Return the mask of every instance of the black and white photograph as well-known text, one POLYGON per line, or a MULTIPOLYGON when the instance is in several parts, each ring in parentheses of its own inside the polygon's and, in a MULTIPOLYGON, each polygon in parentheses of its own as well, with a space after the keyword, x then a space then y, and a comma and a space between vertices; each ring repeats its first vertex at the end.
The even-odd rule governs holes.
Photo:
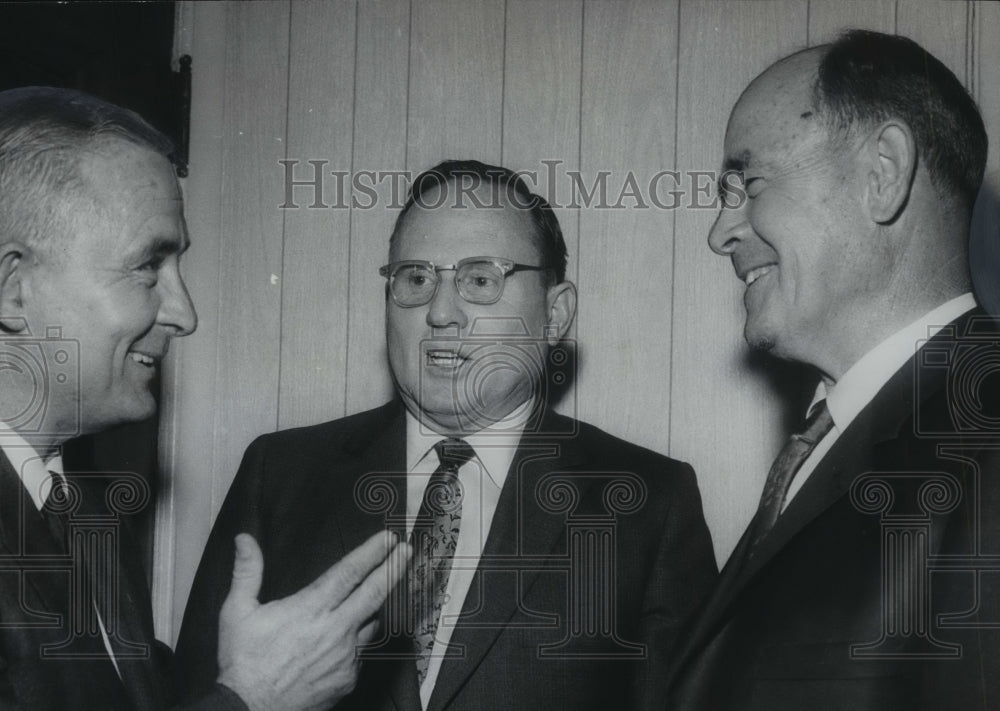
POLYGON ((0 711, 523 711, 1000 710, 1000 1, 963 0, 160 0, 147 2, 0 2, 0 711))

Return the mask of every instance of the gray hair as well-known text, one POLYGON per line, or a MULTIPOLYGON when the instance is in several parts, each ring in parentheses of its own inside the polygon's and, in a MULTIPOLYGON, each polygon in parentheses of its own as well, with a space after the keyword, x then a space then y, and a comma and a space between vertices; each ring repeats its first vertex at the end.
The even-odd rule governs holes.
POLYGON ((59 204, 83 185, 78 163, 84 151, 101 139, 122 139, 172 159, 173 149, 171 141, 134 112, 76 90, 48 87, 25 87, 0 92, 0 245, 16 240, 41 251, 50 246, 48 236, 59 233, 66 215, 59 204))

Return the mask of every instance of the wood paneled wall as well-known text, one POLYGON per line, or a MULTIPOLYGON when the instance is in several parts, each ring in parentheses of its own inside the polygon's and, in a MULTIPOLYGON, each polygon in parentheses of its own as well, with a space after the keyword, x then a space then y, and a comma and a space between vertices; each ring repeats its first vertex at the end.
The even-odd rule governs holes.
MULTIPOLYGON (((379 182, 376 207, 350 210, 350 179, 362 171, 420 171, 447 157, 474 158, 538 173, 539 191, 564 205, 572 200, 570 171, 578 171, 588 188, 605 172, 611 205, 634 176, 643 198, 658 171, 680 171, 680 186, 661 177, 659 197, 665 203, 670 189, 682 190, 678 209, 662 209, 626 196, 621 209, 563 207, 558 212, 570 249, 570 275, 579 287, 578 377, 561 408, 619 435, 694 464, 720 561, 727 556, 754 509, 768 466, 810 382, 802 372, 749 354, 742 340, 742 289, 728 262, 710 253, 705 239, 715 213, 696 173, 717 169, 728 111, 749 80, 781 55, 828 39, 846 25, 907 33, 939 56, 971 87, 986 112, 995 146, 998 139, 1000 11, 994 3, 926 0, 781 0, 771 1, 621 0, 284 0, 248 3, 181 3, 176 51, 194 56, 191 172, 184 185, 193 245, 183 267, 202 321, 197 334, 176 344, 165 379, 162 461, 166 477, 158 514, 155 598, 158 630, 166 640, 174 637, 200 551, 245 447, 257 434, 338 417, 377 405, 391 394, 383 337, 383 284, 378 275, 394 216, 390 181, 379 182), (325 208, 312 208, 314 189, 298 185, 291 194, 299 209, 279 209, 287 198, 284 160, 294 160, 294 179, 312 178, 311 161, 323 161, 325 208), (331 170, 347 176, 340 186, 331 170)), ((991 241, 979 256, 1000 262, 991 241)), ((996 214, 979 222, 996 232, 996 214)))

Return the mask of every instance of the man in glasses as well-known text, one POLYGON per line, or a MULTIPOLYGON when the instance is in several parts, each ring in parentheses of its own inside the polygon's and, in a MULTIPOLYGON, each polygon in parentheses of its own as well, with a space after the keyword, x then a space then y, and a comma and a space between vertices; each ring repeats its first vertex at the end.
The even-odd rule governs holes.
POLYGON ((264 595, 280 597, 316 570, 322 570, 370 532, 389 526, 414 543, 414 559, 386 614, 384 638, 359 651, 364 660, 357 690, 342 703, 357 709, 601 709, 656 705, 658 680, 680 623, 701 600, 717 571, 692 469, 553 411, 559 382, 571 368, 571 352, 562 342, 575 316, 576 288, 565 279, 566 247, 552 209, 511 171, 472 161, 448 161, 419 176, 393 231, 385 267, 387 355, 399 398, 382 407, 327 424, 262 437, 248 452, 213 533, 195 583, 179 647, 206 683, 211 680, 212 624, 224 593, 231 534, 242 529, 258 534, 270 565, 264 595))

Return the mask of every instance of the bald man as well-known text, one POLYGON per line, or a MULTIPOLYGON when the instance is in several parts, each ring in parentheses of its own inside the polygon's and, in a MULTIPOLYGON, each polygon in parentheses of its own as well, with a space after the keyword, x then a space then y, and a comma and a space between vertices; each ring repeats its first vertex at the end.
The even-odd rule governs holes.
POLYGON ((1000 403, 993 363, 1000 362, 997 327, 981 312, 971 292, 967 249, 972 208, 983 176, 987 142, 979 110, 955 76, 924 49, 904 38, 854 30, 832 44, 797 53, 772 65, 747 87, 730 116, 725 138, 722 209, 708 239, 712 250, 730 260, 745 285, 745 337, 752 347, 815 369, 820 382, 802 429, 784 446, 770 470, 756 515, 724 568, 718 587, 688 633, 670 676, 672 709, 739 710, 1000 708, 1000 676, 997 672, 1000 577, 988 556, 1000 551, 1000 442, 995 425, 1000 403))

